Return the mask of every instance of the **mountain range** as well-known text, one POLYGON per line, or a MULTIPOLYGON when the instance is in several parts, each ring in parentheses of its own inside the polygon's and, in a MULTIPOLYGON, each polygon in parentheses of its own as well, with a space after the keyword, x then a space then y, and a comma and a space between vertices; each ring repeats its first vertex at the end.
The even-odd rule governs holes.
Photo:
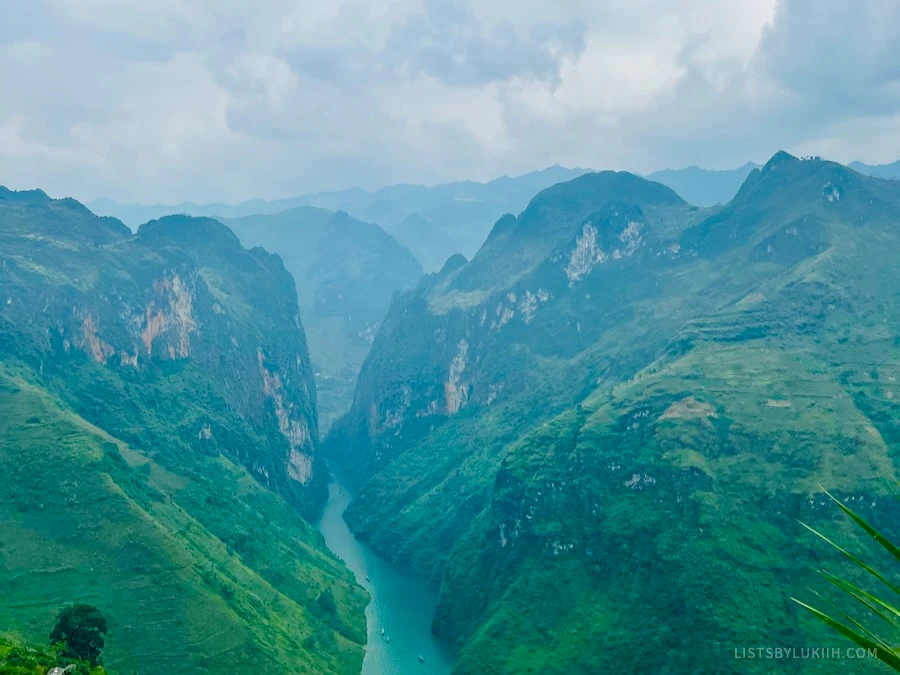
POLYGON ((485 183, 467 181, 444 184, 432 187, 398 184, 370 192, 357 188, 334 192, 311 193, 292 198, 271 201, 253 200, 234 205, 181 203, 176 205, 156 205, 120 204, 108 199, 94 200, 87 205, 96 213, 116 217, 135 228, 147 220, 174 213, 227 218, 276 213, 299 206, 313 206, 334 211, 343 211, 362 221, 376 223, 397 238, 399 242, 415 253, 427 271, 435 271, 453 253, 474 254, 496 219, 507 212, 519 212, 536 192, 555 183, 568 180, 587 171, 582 169, 571 169, 556 166, 512 178, 504 177, 485 183), (419 222, 419 227, 411 229, 410 222, 419 222), (428 234, 422 234, 422 228, 428 228, 428 234))
MULTIPOLYGON (((892 498, 900 436, 900 265, 900 183, 833 162, 778 153, 763 165, 716 173, 694 168, 659 176, 677 188, 626 172, 553 169, 526 177, 430 188, 411 186, 320 195, 318 206, 253 202, 256 213, 156 215, 136 228, 67 199, 0 188, 0 477, 0 652, 14 642, 42 643, 61 605, 84 601, 102 608, 110 627, 103 664, 110 673, 359 673, 367 637, 365 592, 312 526, 326 501, 329 459, 356 492, 345 519, 359 539, 399 566, 425 576, 441 589, 432 629, 456 648, 455 673, 770 673, 771 661, 736 658, 741 646, 799 649, 837 644, 831 631, 792 602, 823 589, 820 567, 856 578, 853 565, 802 529, 800 520, 855 550, 863 543, 822 493, 826 489, 893 538, 900 533, 892 498), (443 257, 464 240, 470 247, 443 257)), ((829 659, 780 661, 786 673, 834 673, 829 659)))
MULTIPOLYGON (((822 485, 892 534, 899 526, 890 503, 900 431, 896 407, 900 369, 900 312, 897 253, 900 242, 900 183, 869 177, 838 164, 779 153, 751 172, 727 206, 692 207, 671 189, 628 173, 591 173, 541 191, 519 216, 503 216, 470 262, 459 255, 394 300, 360 373, 352 408, 330 431, 323 450, 348 471, 359 493, 346 515, 352 529, 379 552, 440 582, 441 598, 433 628, 458 648, 456 673, 771 672, 771 663, 736 660, 733 649, 747 645, 795 647, 834 643, 830 632, 789 600, 821 585, 816 568, 842 569, 842 563, 797 525, 798 520, 851 542, 853 537, 822 493, 822 485)), ((809 659, 788 664, 790 672, 827 673, 834 664, 809 659)))
MULTIPOLYGON (((413 252, 426 272, 436 272, 453 253, 460 253, 469 258, 478 250, 496 220, 506 213, 519 214, 536 193, 554 184, 568 181, 591 170, 553 167, 515 177, 503 177, 485 183, 462 181, 429 187, 418 185, 393 185, 370 192, 359 188, 331 192, 311 193, 292 198, 271 201, 251 200, 232 205, 220 203, 200 204, 185 202, 175 205, 158 205, 120 204, 108 199, 98 199, 87 204, 97 214, 117 217, 134 229, 150 219, 177 213, 230 219, 254 215, 273 214, 300 206, 314 206, 333 211, 343 211, 360 220, 377 224, 394 236, 401 245, 413 252)), ((758 164, 748 162, 733 170, 712 170, 693 166, 681 169, 665 169, 645 175, 647 179, 667 185, 689 203, 700 206, 726 204, 735 194, 745 179, 758 164)), ((863 174, 887 178, 900 178, 900 162, 884 165, 868 165, 853 161, 849 167, 863 174)))
POLYGON ((718 204, 725 204, 733 198, 749 174, 760 166, 752 162, 748 162, 742 166, 732 170, 711 170, 693 166, 681 169, 666 169, 646 175, 646 179, 664 184, 673 190, 683 199, 689 203, 700 206, 712 206, 718 204))
POLYGON ((299 206, 312 206, 333 211, 343 211, 360 220, 378 224, 417 256, 426 271, 436 271, 449 256, 457 252, 469 256, 475 253, 498 217, 509 212, 518 213, 539 190, 582 174, 587 170, 554 167, 512 178, 504 177, 485 183, 466 181, 429 187, 418 185, 393 185, 371 192, 356 188, 341 191, 306 194, 293 198, 272 201, 254 200, 235 205, 182 203, 177 205, 153 205, 119 204, 107 199, 96 200, 87 204, 95 213, 118 217, 133 228, 147 220, 174 213, 227 218, 276 213, 299 206))

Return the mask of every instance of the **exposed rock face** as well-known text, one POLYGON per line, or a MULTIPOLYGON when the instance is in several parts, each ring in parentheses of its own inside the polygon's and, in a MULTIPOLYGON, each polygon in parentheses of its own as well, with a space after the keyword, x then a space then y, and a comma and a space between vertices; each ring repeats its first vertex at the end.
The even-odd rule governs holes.
MULTIPOLYGON (((198 330, 193 310, 193 299, 195 291, 196 276, 190 279, 190 286, 176 273, 164 276, 154 282, 153 287, 156 296, 151 300, 151 305, 146 308, 146 324, 142 333, 142 340, 148 354, 153 354, 153 341, 166 331, 172 331, 174 337, 167 349, 170 357, 186 358, 190 356, 190 336, 198 330)), ((213 312, 217 305, 213 304, 213 312)))
POLYGON ((97 363, 105 364, 107 360, 115 351, 112 346, 104 342, 98 337, 96 327, 92 315, 88 314, 84 319, 82 324, 83 330, 84 343, 87 349, 97 363))
POLYGON ((164 390, 156 404, 178 406, 178 396, 201 396, 215 399, 220 418, 185 420, 185 436, 201 452, 219 452, 247 466, 259 480, 286 495, 306 512, 313 512, 324 496, 324 472, 315 450, 318 435, 311 367, 293 281, 278 258, 258 248, 247 252, 227 228, 214 220, 174 216, 145 224, 135 236, 113 220, 96 218, 75 202, 57 201, 32 193, 5 193, 6 200, 0 200, 0 295, 8 299, 0 309, 0 352, 37 364, 48 377, 70 378, 67 373, 86 369, 85 360, 104 371, 93 384, 87 375, 82 389, 96 388, 105 382, 122 382, 125 388, 150 382, 163 385, 161 378, 173 377, 178 386, 164 390), (61 217, 79 226, 65 229, 54 226, 61 217))
POLYGON ((596 264, 601 264, 608 259, 608 255, 597 245, 597 229, 589 222, 583 226, 582 233, 577 239, 575 246, 570 254, 568 263, 566 267, 566 274, 570 287, 591 271, 596 264))
POLYGON ((447 380, 444 384, 445 407, 448 414, 455 414, 465 403, 468 397, 468 387, 461 381, 467 364, 466 360, 468 349, 468 344, 465 339, 461 339, 457 346, 457 351, 450 364, 447 380))
POLYGON ((296 402, 289 399, 279 372, 268 370, 263 352, 260 348, 257 353, 264 391, 274 407, 279 432, 287 439, 290 445, 290 453, 287 466, 288 476, 304 485, 311 481, 313 476, 313 467, 312 438, 308 421, 303 414, 303 410, 296 402))

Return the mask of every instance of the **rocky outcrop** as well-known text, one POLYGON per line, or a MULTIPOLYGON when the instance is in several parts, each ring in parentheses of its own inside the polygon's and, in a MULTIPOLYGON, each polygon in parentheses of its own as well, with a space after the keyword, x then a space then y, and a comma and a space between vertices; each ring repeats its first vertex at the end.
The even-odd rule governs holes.
MULTIPOLYGON (((173 337, 166 351, 170 358, 186 358, 190 356, 190 344, 191 334, 197 332, 197 323, 194 316, 193 307, 194 288, 196 281, 196 277, 190 279, 187 284, 177 273, 171 273, 156 280, 153 285, 155 295, 146 309, 146 324, 141 335, 147 354, 153 354, 153 341, 166 331, 172 331, 173 337)), ((214 313, 217 305, 213 304, 214 313)))
MULTIPOLYGON (((260 249, 244 250, 235 236, 218 221, 177 216, 147 223, 134 235, 109 226, 78 205, 33 195, 28 203, 29 220, 14 220, 3 207, 21 193, 0 202, 0 295, 8 299, 0 308, 0 354, 33 362, 48 377, 64 378, 88 399, 88 390, 103 386, 111 389, 158 386, 161 398, 153 405, 187 412, 192 406, 178 404, 181 395, 206 398, 218 415, 183 420, 185 442, 203 453, 219 452, 248 467, 259 481, 285 494, 306 513, 313 513, 324 498, 325 468, 315 455, 318 434, 313 377, 294 284, 279 258, 260 249), (54 224, 63 217, 79 224, 63 231, 54 224), (102 370, 90 377, 85 361, 102 370), (85 371, 85 378, 71 378, 79 369, 85 371)), ((101 408, 93 413, 97 420, 109 414, 101 408)))

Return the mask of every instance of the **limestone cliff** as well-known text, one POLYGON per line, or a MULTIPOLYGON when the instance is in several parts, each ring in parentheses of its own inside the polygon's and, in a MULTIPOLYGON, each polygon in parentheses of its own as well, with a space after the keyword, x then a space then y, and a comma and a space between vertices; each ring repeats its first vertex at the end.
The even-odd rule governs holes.
MULTIPOLYGON (((0 197, 4 226, 0 233, 0 352, 32 364, 88 418, 140 440, 139 445, 154 445, 154 430, 146 410, 167 409, 186 444, 200 454, 220 453, 246 466, 259 481, 285 495, 306 514, 313 514, 324 497, 324 467, 316 452, 318 434, 313 377, 293 280, 278 257, 261 249, 245 250, 227 227, 212 219, 173 216, 145 224, 134 236, 118 221, 98 218, 72 200, 52 200, 42 193, 4 192, 0 197), (130 402, 104 399, 121 391, 134 392, 130 402), (155 387, 154 406, 141 406, 138 401, 155 387), (116 409, 130 405, 136 418, 115 414, 116 409)), ((166 454, 163 443, 147 449, 166 454)))

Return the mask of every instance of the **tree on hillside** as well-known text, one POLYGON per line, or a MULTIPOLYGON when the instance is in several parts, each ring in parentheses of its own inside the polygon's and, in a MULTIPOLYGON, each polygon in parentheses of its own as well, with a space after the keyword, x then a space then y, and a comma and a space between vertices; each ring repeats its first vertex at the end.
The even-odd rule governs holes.
POLYGON ((50 635, 50 644, 65 643, 64 656, 85 661, 93 666, 100 662, 100 655, 105 643, 105 636, 107 632, 107 621, 96 607, 85 604, 76 604, 62 610, 59 614, 56 625, 50 635))

